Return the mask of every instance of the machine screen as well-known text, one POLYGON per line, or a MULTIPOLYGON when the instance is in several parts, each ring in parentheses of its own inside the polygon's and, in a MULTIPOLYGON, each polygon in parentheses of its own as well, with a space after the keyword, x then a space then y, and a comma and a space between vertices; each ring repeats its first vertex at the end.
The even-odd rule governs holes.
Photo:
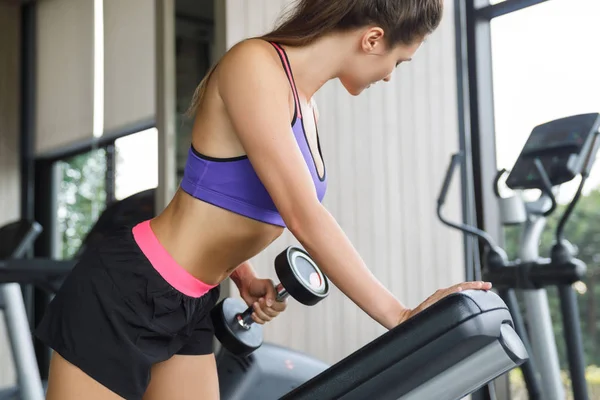
POLYGON ((598 146, 597 133, 600 126, 600 113, 594 113, 571 116, 546 123, 534 128, 505 183, 512 189, 540 189, 544 186, 536 163, 537 159, 542 165, 545 173, 553 186, 568 182, 581 172, 587 163, 587 156, 591 150, 594 156, 598 146))
POLYGON ((526 152, 540 151, 549 148, 554 148, 563 146, 568 147, 574 146, 579 148, 584 144, 585 138, 585 134, 583 134, 578 130, 556 130, 545 132, 543 131, 533 132, 526 144, 523 150, 526 152))

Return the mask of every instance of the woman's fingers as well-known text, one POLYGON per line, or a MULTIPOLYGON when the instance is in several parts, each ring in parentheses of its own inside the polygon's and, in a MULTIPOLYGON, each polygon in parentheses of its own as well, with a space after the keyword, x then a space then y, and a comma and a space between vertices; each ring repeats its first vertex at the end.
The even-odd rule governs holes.
POLYGON ((273 306, 268 306, 264 299, 262 297, 259 301, 255 302, 253 306, 254 310, 254 314, 257 318, 257 322, 262 323, 268 322, 279 315, 281 311, 285 310, 286 306, 284 302, 274 302, 273 306))
POLYGON ((492 288, 492 284, 490 282, 476 281, 472 281, 468 282, 464 282, 457 284, 445 289, 441 289, 437 291, 431 298, 432 302, 429 304, 432 304, 451 294, 459 292, 466 290, 489 290, 492 288))

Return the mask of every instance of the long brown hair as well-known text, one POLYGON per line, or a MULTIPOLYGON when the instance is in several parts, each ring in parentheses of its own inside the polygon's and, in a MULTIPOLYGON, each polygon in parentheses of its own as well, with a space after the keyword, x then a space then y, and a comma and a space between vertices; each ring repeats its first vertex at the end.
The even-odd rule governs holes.
MULTIPOLYGON (((296 0, 292 8, 282 16, 279 23, 274 30, 259 37, 261 39, 274 42, 293 47, 307 46, 323 36, 336 32, 343 32, 373 24, 381 27, 385 33, 386 42, 390 47, 399 44, 408 44, 433 32, 441 22, 443 11, 443 0, 296 0)), ((188 114, 190 116, 194 114, 204 94, 209 79, 215 68, 215 64, 196 88, 188 114)))

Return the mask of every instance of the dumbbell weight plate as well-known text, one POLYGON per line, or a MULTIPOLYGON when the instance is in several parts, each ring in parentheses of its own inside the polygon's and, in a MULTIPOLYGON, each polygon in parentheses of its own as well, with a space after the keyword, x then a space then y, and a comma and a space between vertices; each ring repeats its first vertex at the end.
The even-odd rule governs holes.
POLYGON ((276 273, 282 285, 293 298, 304 305, 313 306, 328 296, 329 292, 329 282, 325 275, 324 275, 306 251, 296 247, 292 246, 278 255, 275 260, 275 267, 276 273))
POLYGON ((248 307, 243 300, 235 298, 226 298, 215 306, 211 311, 215 334, 220 343, 230 352, 239 356, 244 357, 248 355, 261 346, 263 339, 263 329, 262 325, 256 324, 252 324, 249 329, 243 328, 238 322, 236 316, 245 311, 248 307))

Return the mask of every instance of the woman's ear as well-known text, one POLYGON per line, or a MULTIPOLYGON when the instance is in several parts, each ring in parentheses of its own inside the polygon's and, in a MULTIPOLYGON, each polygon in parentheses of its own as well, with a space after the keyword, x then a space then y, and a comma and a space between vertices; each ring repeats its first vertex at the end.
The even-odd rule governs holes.
POLYGON ((362 50, 368 54, 377 53, 379 54, 385 50, 384 36, 384 32, 382 28, 378 27, 369 27, 362 36, 361 45, 362 50))

